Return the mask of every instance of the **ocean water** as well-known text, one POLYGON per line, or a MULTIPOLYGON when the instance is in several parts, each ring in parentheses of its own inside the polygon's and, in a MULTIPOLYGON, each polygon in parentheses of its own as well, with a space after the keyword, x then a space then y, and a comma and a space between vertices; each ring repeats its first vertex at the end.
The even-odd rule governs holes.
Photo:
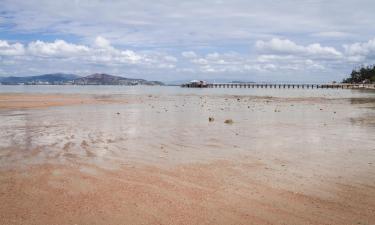
POLYGON ((102 95, 111 94, 126 94, 135 95, 139 94, 176 95, 226 95, 260 96, 283 97, 313 97, 336 98, 375 98, 375 91, 371 90, 336 89, 321 89, 281 88, 219 88, 205 88, 201 89, 193 88, 183 88, 176 86, 90 86, 50 85, 35 85, 31 86, 21 85, 0 85, 0 93, 33 93, 56 94, 98 94, 102 95))

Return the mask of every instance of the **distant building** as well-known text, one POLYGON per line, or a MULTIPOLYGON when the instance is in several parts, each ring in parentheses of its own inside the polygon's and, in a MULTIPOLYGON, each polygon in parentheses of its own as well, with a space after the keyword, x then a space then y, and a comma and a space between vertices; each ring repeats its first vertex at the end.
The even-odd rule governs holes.
POLYGON ((366 79, 361 82, 364 84, 371 84, 372 83, 370 79, 366 79))
POLYGON ((199 88, 204 88, 208 87, 208 85, 206 81, 198 80, 193 80, 189 82, 190 83, 184 84, 181 86, 183 87, 199 88))

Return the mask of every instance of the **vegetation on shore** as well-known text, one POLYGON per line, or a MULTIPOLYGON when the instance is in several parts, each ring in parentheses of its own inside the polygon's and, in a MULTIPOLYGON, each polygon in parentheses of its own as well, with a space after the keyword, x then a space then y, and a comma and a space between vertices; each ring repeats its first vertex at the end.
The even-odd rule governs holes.
POLYGON ((361 66, 361 67, 357 69, 353 69, 350 75, 350 77, 343 80, 343 83, 375 83, 375 65, 371 65, 373 66, 361 66))

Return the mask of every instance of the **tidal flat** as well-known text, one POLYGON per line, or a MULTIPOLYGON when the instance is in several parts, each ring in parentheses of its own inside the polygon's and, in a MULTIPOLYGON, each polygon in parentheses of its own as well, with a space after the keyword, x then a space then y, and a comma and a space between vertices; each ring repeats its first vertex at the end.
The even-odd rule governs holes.
POLYGON ((213 94, 187 92, 162 94, 156 93, 77 93, 73 94, 29 93, 0 93, 0 224, 203 224, 338 224, 375 224, 375 97, 355 94, 340 96, 272 96, 222 92, 213 94))

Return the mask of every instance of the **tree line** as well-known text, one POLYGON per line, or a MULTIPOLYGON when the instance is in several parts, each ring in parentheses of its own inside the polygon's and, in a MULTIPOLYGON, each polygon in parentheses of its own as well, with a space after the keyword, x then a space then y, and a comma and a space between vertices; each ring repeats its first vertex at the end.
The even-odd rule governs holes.
POLYGON ((373 66, 361 66, 361 67, 357 69, 353 69, 350 75, 350 77, 343 80, 343 83, 375 83, 375 65, 371 65, 373 66))

